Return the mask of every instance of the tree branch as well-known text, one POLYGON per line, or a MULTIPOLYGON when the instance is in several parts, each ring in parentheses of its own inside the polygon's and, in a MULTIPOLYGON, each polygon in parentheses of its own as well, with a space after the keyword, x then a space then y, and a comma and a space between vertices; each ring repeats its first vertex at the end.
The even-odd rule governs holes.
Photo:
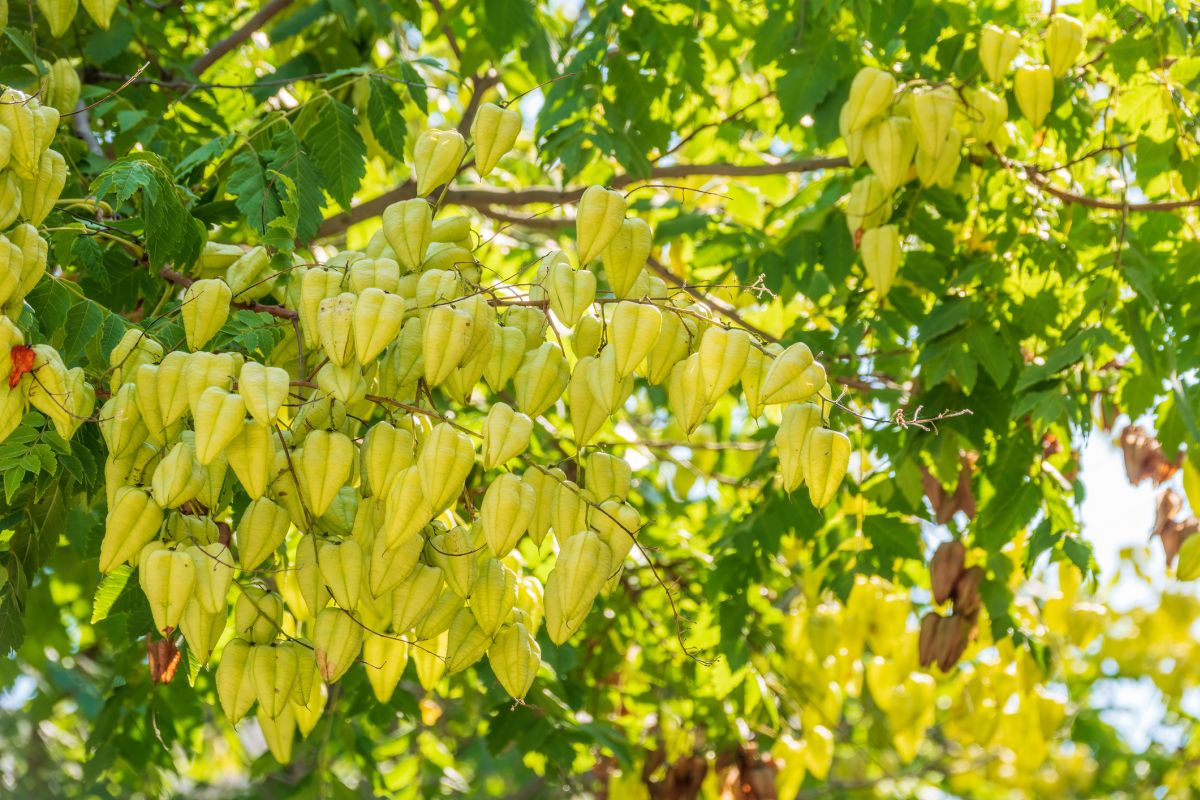
MULTIPOLYGON (((725 163, 701 164, 683 164, 652 168, 646 175, 638 176, 624 174, 614 177, 609 183, 610 188, 619 189, 637 183, 651 180, 700 176, 727 177, 750 177, 802 173, 848 167, 850 162, 844 157, 822 157, 764 164, 741 165, 725 163)), ((446 192, 443 203, 480 208, 495 206, 520 206, 542 203, 555 205, 577 201, 586 187, 557 188, 553 187, 532 187, 525 189, 461 188, 452 186, 446 192)), ((395 189, 352 208, 348 211, 327 218, 318 229, 317 237, 327 237, 339 233, 355 223, 377 216, 390 204, 415 197, 415 183, 407 181, 395 189)))
MULTIPOLYGON (((231 302, 231 307, 265 313, 283 319, 298 319, 297 311, 278 305, 254 303, 231 302)), ((189 277, 165 267, 160 270, 160 276, 168 282, 182 286, 186 288, 195 282, 194 278, 189 277)))
POLYGON ((191 64, 190 70, 194 75, 199 76, 209 69, 215 62, 234 49, 267 23, 271 19, 290 5, 294 0, 270 0, 241 27, 217 42, 191 64))
POLYGON ((104 158, 105 154, 90 124, 90 119, 82 99, 76 104, 75 113, 71 118, 73 129, 91 153, 104 158))

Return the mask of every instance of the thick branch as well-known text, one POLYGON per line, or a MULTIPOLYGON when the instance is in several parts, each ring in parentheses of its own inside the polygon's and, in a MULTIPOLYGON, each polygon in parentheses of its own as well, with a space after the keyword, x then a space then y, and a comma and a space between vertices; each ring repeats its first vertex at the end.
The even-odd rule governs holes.
MULTIPOLYGON (((264 313, 284 319, 298 319, 297 311, 278 305, 253 303, 231 302, 232 307, 264 313)), ((171 283, 187 287, 196 280, 165 267, 160 272, 161 277, 171 283)))
POLYGON ((293 0, 270 0, 241 27, 217 42, 206 52, 194 61, 190 68, 193 75, 200 76, 222 57, 234 49, 267 23, 271 19, 290 5, 293 0))
MULTIPOLYGON (((845 157, 823 157, 766 164, 741 165, 725 163, 701 164, 683 164, 652 168, 646 176, 618 175, 609 183, 609 187, 619 189, 642 181, 701 176, 748 177, 802 173, 850 166, 845 157)), ((534 187, 512 190, 484 188, 464 188, 451 186, 446 192, 443 203, 480 208, 494 206, 520 206, 542 203, 554 205, 573 202, 581 196, 585 187, 558 188, 552 187, 534 187)), ((348 211, 325 219, 318 231, 318 238, 337 234, 355 223, 377 216, 390 204, 415 197, 415 184, 408 180, 390 192, 362 203, 348 211)))
POLYGON ((1033 165, 1020 165, 1030 182, 1042 190, 1064 202, 1076 204, 1091 208, 1129 212, 1166 212, 1200 206, 1200 198, 1175 201, 1154 201, 1138 203, 1128 203, 1085 196, 1069 192, 1050 185, 1045 174, 1033 165))

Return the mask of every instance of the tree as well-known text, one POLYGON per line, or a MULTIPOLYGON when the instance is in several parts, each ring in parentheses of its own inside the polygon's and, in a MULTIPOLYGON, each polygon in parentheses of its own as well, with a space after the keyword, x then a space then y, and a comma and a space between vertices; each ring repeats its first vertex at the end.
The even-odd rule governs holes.
MULTIPOLYGON (((0 104, 4 273, 0 636, 5 701, 3 783, 15 795, 85 796, 202 791, 215 795, 738 797, 907 796, 932 786, 966 797, 1193 796, 1196 597, 1172 584, 1152 609, 1108 605, 1122 585, 1099 573, 1081 522, 1080 448, 1118 427, 1130 480, 1164 486, 1154 527, 1174 576, 1197 577, 1200 524, 1183 511, 1199 504, 1195 296, 1197 20, 1188 3, 1077 3, 1050 14, 1034 3, 453 3, 127 4, 44 0, 9 7, 0 104), (1108 712, 1134 682, 1161 704, 1161 735, 1143 747, 1108 712)), ((1163 559, 1138 550, 1125 563, 1141 576, 1163 571, 1163 559)))

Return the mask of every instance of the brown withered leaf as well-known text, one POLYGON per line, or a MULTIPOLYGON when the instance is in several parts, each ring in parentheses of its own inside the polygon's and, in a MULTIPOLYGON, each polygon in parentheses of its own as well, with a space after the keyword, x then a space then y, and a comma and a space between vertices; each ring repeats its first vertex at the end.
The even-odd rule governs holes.
POLYGON ((1117 441, 1122 450, 1127 477, 1131 484, 1136 485, 1149 478, 1155 485, 1159 485, 1173 476, 1181 466, 1182 454, 1177 452, 1170 460, 1164 453, 1160 443, 1141 426, 1131 425, 1123 429, 1118 436, 1117 441))
POLYGON ((181 661, 181 654, 171 638, 154 641, 147 641, 146 645, 150 674, 153 684, 167 684, 171 682, 181 661))
POLYGON ((961 452, 959 456, 960 460, 960 468, 955 487, 953 492, 948 492, 926 466, 920 466, 923 489, 934 510, 935 522, 940 525, 946 523, 957 513, 961 511, 969 518, 974 518, 976 511, 976 501, 971 486, 971 481, 978 455, 974 452, 961 452))
POLYGON ((953 590, 953 599, 955 614, 966 617, 971 617, 978 613, 981 605, 981 600, 978 589, 984 577, 984 569, 979 566, 973 566, 963 571, 956 581, 953 590))
POLYGON ((1200 520, 1192 518, 1177 521, 1176 517, 1183 511, 1183 499, 1173 490, 1168 488, 1161 492, 1157 500, 1154 525, 1149 538, 1158 537, 1162 542, 1168 567, 1172 564, 1184 541, 1190 536, 1200 532, 1200 520))

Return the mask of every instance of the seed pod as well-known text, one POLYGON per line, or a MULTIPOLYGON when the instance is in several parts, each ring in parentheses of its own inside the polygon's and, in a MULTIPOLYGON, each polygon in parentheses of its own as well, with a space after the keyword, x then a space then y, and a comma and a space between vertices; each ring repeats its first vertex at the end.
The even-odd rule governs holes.
POLYGON ((850 440, 843 434, 823 428, 815 428, 810 433, 802 459, 804 466, 804 480, 809 485, 810 499, 816 508, 823 508, 833 499, 845 476, 851 450, 850 440))
POLYGON ((195 418, 198 411, 201 397, 207 389, 215 387, 227 391, 231 390, 234 379, 241 366, 236 355, 229 353, 194 352, 187 356, 185 375, 188 408, 195 418))
MULTIPOLYGON (((437 512, 424 494, 424 467, 412 466, 399 471, 392 483, 385 501, 386 512, 380 533, 389 548, 394 548, 415 537, 437 512)), ((470 469, 468 465, 462 479, 470 469)))
POLYGON ((923 91, 917 90, 909 96, 910 117, 914 136, 919 152, 923 152, 931 159, 936 161, 941 154, 953 129, 955 112, 959 104, 959 98, 955 90, 948 85, 923 91))
POLYGON ((901 117, 889 117, 864 130, 863 149, 865 160, 887 192, 891 192, 907 181, 909 168, 912 163, 916 148, 916 141, 911 120, 901 117))
POLYGON ((443 534, 437 534, 428 538, 428 551, 427 559, 442 569, 443 575, 447 585, 460 597, 465 599, 469 596, 478 573, 477 548, 467 527, 463 525, 458 525, 443 534))
POLYGON ((362 549, 358 543, 352 540, 342 542, 329 542, 322 544, 318 550, 318 563, 322 578, 335 602, 343 609, 351 612, 358 607, 361 592, 365 561, 362 549))
POLYGON ((315 535, 309 534, 301 537, 296 547, 294 561, 292 565, 297 585, 309 613, 315 618, 326 607, 330 599, 330 594, 321 573, 318 562, 318 543, 315 535))
POLYGON ((364 495, 369 496, 386 497, 397 474, 414 463, 414 439, 411 432, 402 428, 398 429, 385 422, 380 422, 371 426, 364 437, 361 453, 361 465, 364 495))
POLYGON ((541 343, 545 341, 549 323, 547 316, 542 309, 522 306, 515 306, 507 309, 505 316, 505 326, 520 330, 523 335, 523 341, 524 353, 537 348, 541 343))
POLYGON ((481 178, 490 173, 502 156, 511 150, 521 130, 521 117, 515 109, 504 108, 492 103, 483 103, 478 109, 471 127, 471 135, 475 149, 475 168, 481 178))
POLYGON ((1014 89, 1019 108, 1035 130, 1040 129, 1053 104, 1054 94, 1053 77, 1050 68, 1044 65, 1025 65, 1017 69, 1014 80, 1014 89))
MULTIPOLYGON (((288 304, 297 309, 305 348, 314 348, 320 343, 319 336, 318 318, 321 301, 339 295, 342 275, 338 270, 320 268, 311 268, 293 272, 290 283, 297 283, 299 291, 296 300, 288 304)), ((292 291, 289 284, 289 293, 292 291)))
POLYGON ((167 441, 176 438, 181 427, 177 425, 167 426, 163 419, 157 388, 159 366, 155 364, 140 364, 134 375, 134 390, 137 407, 147 432, 148 441, 161 448, 167 441))
POLYGON ((857 72, 852 82, 846 106, 848 110, 846 129, 848 133, 864 130, 879 117, 885 113, 891 105, 896 86, 896 80, 890 73, 880 69, 865 66, 857 72))
POLYGON ((802 343, 796 343, 786 348, 771 364, 763 381, 762 392, 762 401, 767 404, 779 404, 805 401, 817 393, 826 382, 825 370, 821 365, 815 362, 809 348, 802 343))
POLYGON ((978 612, 981 606, 981 598, 979 592, 979 587, 984 577, 984 569, 979 566, 973 566, 962 571, 955 583, 952 596, 953 598, 955 614, 968 619, 973 618, 978 612))
POLYGON ((284 765, 290 763, 293 753, 293 745, 296 727, 296 716, 294 708, 291 704, 286 704, 277 717, 272 718, 260 709, 256 717, 264 739, 272 756, 279 764, 284 765))
POLYGON ((452 180, 466 152, 466 144, 461 134, 454 130, 427 129, 419 135, 414 146, 413 157, 417 197, 424 197, 437 187, 452 180))
MULTIPOLYGON (((99 416, 99 427, 111 455, 116 459, 131 455, 149 436, 136 401, 136 386, 132 383, 126 383, 119 388, 102 407, 99 416)), ((57 359, 49 360, 39 367, 35 360, 35 367, 40 391, 36 394, 30 391, 30 401, 41 410, 42 391, 47 395, 55 415, 69 415, 70 411, 65 405, 67 375, 65 370, 60 371, 62 362, 57 359)))
POLYGON ((576 220, 576 244, 580 265, 585 266, 602 253, 620 230, 626 213, 626 205, 624 197, 618 192, 608 190, 600 186, 590 186, 583 193, 579 201, 576 220))
POLYGON ((599 349, 603 338, 603 323, 596 317, 590 314, 584 314, 576 324, 570 336, 571 350, 576 359, 595 356, 599 349))
POLYGON ((692 334, 680 314, 670 312, 662 314, 660 330, 653 346, 646 358, 646 378, 652 384, 658 385, 668 380, 675 365, 688 356, 692 334))
POLYGON ((43 156, 52 141, 59 122, 59 115, 56 109, 31 101, 24 95, 9 89, 0 96, 0 122, 11 134, 9 147, 10 155, 8 165, 22 181, 22 190, 25 181, 37 177, 43 156))
POLYGON ((255 648, 251 669, 255 693, 259 706, 259 714, 274 719, 278 717, 288 709, 292 699, 299 669, 298 657, 291 643, 276 644, 255 648))
POLYGON ((286 509, 266 498, 262 497, 252 501, 246 506, 235 532, 234 537, 238 552, 238 560, 243 570, 250 571, 255 569, 272 555, 284 541, 289 527, 289 519, 286 509))
POLYGON ((215 278, 196 281, 185 290, 180 309, 188 346, 193 352, 202 349, 222 327, 228 319, 232 297, 232 290, 224 281, 215 278))
POLYGON ((246 640, 234 638, 225 645, 216 672, 215 679, 219 701, 223 711, 231 724, 235 724, 246 715, 254 704, 256 699, 253 675, 253 655, 256 649, 246 640))
POLYGON ((534 637, 520 622, 500 630, 488 651, 488 659, 494 673, 501 684, 512 697, 519 701, 524 699, 532 685, 540 665, 540 648, 534 637))
POLYGON ((495 558, 486 560, 481 566, 470 594, 470 610, 483 633, 490 639, 495 635, 515 605, 517 594, 515 573, 495 558))
MULTIPOLYGON (((8 233, 9 242, 20 251, 20 278, 17 288, 11 292, 7 303, 10 316, 16 317, 14 306, 19 304, 34 288, 45 274, 48 255, 48 244, 33 225, 24 222, 8 233)), ((139 355, 150 361, 157 361, 162 355, 162 346, 142 331, 137 339, 139 346, 139 355)), ((128 381, 123 377, 113 385, 115 386, 128 381)), ((127 374, 133 374, 131 370, 127 374)))
POLYGON ((705 392, 699 354, 695 353, 676 364, 672 369, 668 383, 668 407, 686 433, 690 435, 704 418, 709 410, 704 400, 705 392))
POLYGON ((151 487, 154 500, 159 506, 165 509, 177 508, 195 498, 203 479, 202 469, 195 459, 194 448, 190 442, 181 441, 176 443, 158 463, 154 470, 151 480, 151 487))
POLYGON ((813 403, 792 403, 784 409, 782 419, 775 438, 779 456, 780 472, 785 491, 790 492, 794 491, 804 482, 803 457, 810 433, 820 425, 821 417, 820 407, 813 403))
POLYGON ((444 631, 432 639, 416 641, 411 647, 410 651, 411 659, 416 669, 419 684, 427 692, 434 691, 446 671, 447 648, 448 644, 448 634, 444 631))
POLYGON ((418 458, 421 491, 435 514, 449 507, 462 491, 467 477, 474 464, 475 452, 470 439, 447 423, 442 422, 435 426, 422 446, 418 458))
POLYGON ((421 621, 429 616, 441 595, 444 586, 442 572, 437 566, 418 565, 411 574, 396 586, 392 594, 392 626, 394 631, 405 632, 411 630, 421 621))
POLYGON ((875 289, 881 297, 886 296, 890 289, 900 266, 903 256, 901 249, 899 232, 895 225, 885 225, 868 230, 863 234, 860 249, 863 262, 867 275, 875 289))
POLYGON ((426 382, 432 387, 443 382, 453 369, 459 366, 466 355, 471 338, 473 319, 467 312, 443 305, 431 309, 423 325, 422 338, 422 350, 424 357, 424 374, 426 382))
POLYGON ((1001 83, 1020 47, 1020 35, 1016 30, 1002 29, 993 25, 985 25, 980 34, 979 47, 979 60, 992 83, 1001 83))
POLYGON ((109 28, 111 19, 118 4, 118 0, 81 0, 83 6, 89 15, 101 30, 108 30, 109 28))
POLYGON ((278 276, 271 272, 271 257, 264 247, 258 246, 244 252, 238 251, 239 255, 227 269, 225 279, 230 288, 233 298, 240 302, 258 300, 267 296, 274 291, 278 276))
POLYGON ((1200 577, 1200 536, 1192 535, 1186 538, 1178 551, 1175 574, 1177 579, 1181 581, 1190 581, 1200 577))
POLYGON ((171 426, 181 419, 188 409, 188 396, 186 379, 190 358, 188 354, 182 351, 172 351, 163 357, 155 376, 155 382, 159 408, 162 415, 164 425, 171 426))
POLYGON ((359 295, 355 304, 353 314, 353 339, 359 363, 363 365, 369 364, 393 341, 398 337, 403 324, 406 305, 404 298, 394 294, 390 294, 376 288, 368 288, 359 295))
POLYGON ((944 618, 932 611, 927 613, 922 617, 919 630, 918 649, 918 656, 920 667, 925 668, 932 664, 936 659, 935 643, 940 625, 944 618))
POLYGON ((736 383, 744 370, 752 343, 750 335, 744 330, 736 328, 727 329, 714 326, 707 329, 702 337, 698 351, 700 358, 700 370, 705 389, 705 401, 712 404, 736 383))
POLYGON ((490 469, 503 464, 525 452, 531 439, 533 427, 533 421, 529 416, 515 411, 506 403, 498 402, 490 408, 484 423, 483 430, 482 461, 484 469, 490 469))
POLYGON ((355 455, 354 444, 348 436, 336 431, 319 431, 309 433, 298 453, 294 455, 292 460, 301 492, 310 510, 317 516, 323 515, 329 507, 337 493, 350 477, 355 455))
POLYGON ((491 552, 497 557, 503 558, 509 554, 529 527, 536 512, 537 504, 536 493, 533 487, 513 473, 503 473, 489 485, 482 502, 479 520, 491 552))
POLYGON ((263 496, 275 474, 274 470, 277 447, 276 439, 272 429, 251 419, 245 419, 242 424, 241 430, 228 444, 225 451, 229 465, 249 497, 254 500, 263 496))
POLYGON ((219 613, 208 613, 197 601, 186 605, 179 626, 190 652, 202 666, 209 663, 211 656, 223 634, 228 616, 228 609, 223 607, 219 613))
POLYGON ((363 631, 347 611, 334 608, 325 608, 317 615, 314 623, 312 635, 315 655, 319 672, 323 679, 330 683, 336 682, 349 668, 360 653, 362 646, 363 631))
POLYGON ((891 213, 890 194, 875 175, 867 175, 853 184, 848 199, 846 211, 848 226, 852 235, 861 230, 866 231, 886 222, 891 213))
POLYGON ((916 172, 922 186, 937 186, 947 189, 952 187, 961 159, 962 134, 956 129, 950 129, 947 139, 936 158, 922 150, 918 150, 915 160, 916 172))
POLYGON ((602 256, 605 274, 615 296, 622 299, 634 297, 633 290, 646 265, 652 245, 653 235, 649 225, 640 218, 622 220, 620 227, 603 251, 602 256))
POLYGON ((536 495, 536 504, 535 513, 528 532, 535 545, 540 548, 545 537, 549 531, 553 521, 554 501, 559 479, 565 480, 565 476, 561 469, 556 468, 544 471, 536 466, 529 466, 522 475, 523 482, 533 487, 536 495))
POLYGON ((1084 39, 1084 31, 1082 23, 1077 19, 1061 14, 1054 14, 1048 26, 1044 43, 1045 55, 1053 77, 1058 78, 1068 73, 1075 63, 1082 50, 1084 39))
POLYGON ((157 535, 164 518, 163 509, 154 502, 149 490, 140 487, 123 486, 117 489, 106 519, 104 536, 101 544, 100 563, 100 573, 108 573, 119 565, 130 561, 157 535))
POLYGON ((21 201, 21 213, 28 223, 35 226, 41 225, 60 196, 65 183, 68 170, 64 157, 55 150, 45 150, 40 158, 36 175, 20 181, 21 201))
POLYGON ((955 586, 963 571, 965 560, 965 548, 961 542, 952 541, 941 544, 935 552, 930 562, 931 585, 934 602, 939 605, 945 602, 950 598, 955 586))
POLYGON ((241 433, 245 414, 245 405, 241 396, 218 387, 210 387, 202 393, 194 416, 196 460, 202 465, 212 464, 232 440, 241 433))
POLYGON ((632 301, 621 301, 616 305, 609 328, 609 344, 613 347, 617 373, 622 378, 632 374, 646 357, 654 346, 660 331, 662 322, 662 313, 656 306, 632 301))
POLYGON ((425 640, 434 638, 447 630, 458 611, 463 610, 463 601, 460 595, 445 584, 425 617, 416 620, 414 632, 419 640, 425 640))
POLYGON ((588 506, 586 501, 591 498, 584 495, 576 483, 568 480, 555 481, 548 484, 553 487, 551 519, 551 528, 560 543, 569 537, 588 528, 587 519, 588 506))
POLYGON ((609 416, 609 409, 598 401, 589 382, 593 379, 594 363, 597 359, 589 356, 579 359, 570 377, 567 399, 573 430, 573 435, 576 446, 582 448, 600 431, 609 416))
POLYGON ((461 671, 479 661, 485 655, 492 639, 481 629, 468 609, 462 608, 456 614, 448 630, 446 668, 448 673, 453 674, 461 671))
POLYGON ((590 512, 591 527, 610 550, 611 556, 611 567, 614 572, 619 569, 633 546, 642 523, 640 515, 632 506, 615 498, 611 498, 602 502, 599 507, 590 512))
POLYGON ((350 364, 344 367, 340 367, 328 361, 318 371, 315 378, 319 394, 338 400, 346 406, 353 406, 362 402, 367 392, 367 388, 362 368, 356 364, 350 364))
POLYGON ((527 353, 521 366, 514 375, 514 387, 518 409, 533 419, 545 412, 562 396, 570 378, 570 371, 563 353, 554 343, 545 342, 534 351, 527 353))
POLYGON ((973 135, 977 143, 985 146, 992 142, 1008 117, 1008 105, 1005 99, 983 88, 975 88, 968 91, 968 117, 971 123, 973 135))
POLYGON ((960 616, 956 615, 948 618, 939 618, 933 631, 932 654, 939 669, 944 673, 949 672, 962 656, 970 639, 971 629, 971 624, 960 616))
POLYGON ((139 565, 145 574, 140 580, 151 609, 156 630, 165 636, 173 632, 178 625, 187 604, 191 599, 196 579, 196 566, 189 554, 184 551, 163 548, 153 552, 139 565))
MULTIPOLYGON (((218 276, 225 272, 247 252, 241 246, 211 241, 207 241, 204 246, 197 262, 196 267, 200 275, 205 278, 218 276)), ((265 248, 256 248, 262 250, 265 254, 265 248)))
POLYGON ((545 609, 547 629, 552 642, 562 644, 578 630, 591 607, 596 596, 611 573, 611 553, 597 535, 589 530, 568 537, 562 542, 559 555, 545 588, 545 609))
POLYGON ((388 257, 377 257, 370 259, 360 259, 350 266, 347 272, 347 280, 350 291, 360 295, 368 288, 375 288, 391 294, 398 293, 400 286, 400 266, 395 259, 388 257))
POLYGON ((62 115, 72 112, 79 100, 81 89, 79 76, 71 62, 64 58, 59 58, 52 64, 48 73, 42 78, 41 85, 43 104, 54 108, 62 115))
POLYGON ((516 372, 521 365, 526 349, 525 335, 520 328, 505 326, 494 327, 491 333, 493 340, 489 361, 484 366, 484 377, 490 387, 495 391, 500 391, 516 372))
POLYGON ((367 632, 364 636, 362 657, 368 680, 377 700, 382 703, 389 703, 409 661, 409 647, 408 643, 396 637, 367 632))
POLYGON ((586 270, 575 270, 564 258, 552 264, 549 269, 544 284, 546 288, 551 308, 559 320, 567 327, 573 327, 580 319, 594 301, 596 292, 596 275, 586 270))
POLYGON ((344 292, 333 297, 323 299, 318 306, 317 325, 318 337, 324 353, 335 366, 344 367, 354 362, 355 341, 353 336, 354 330, 354 313, 357 297, 349 292, 344 292))
POLYGON ((376 537, 372 544, 372 552, 369 561, 369 584, 370 594, 375 598, 381 598, 408 578, 417 567, 424 550, 424 541, 419 537, 413 537, 392 548, 388 548, 384 537, 376 537))
POLYGON ((621 501, 627 500, 632 474, 630 464, 623 459, 600 451, 595 451, 587 457, 585 475, 585 485, 599 501, 615 497, 621 501))
POLYGON ((256 586, 243 587, 234 607, 234 621, 236 634, 255 644, 266 644, 272 642, 281 629, 283 610, 282 598, 277 594, 256 586))

